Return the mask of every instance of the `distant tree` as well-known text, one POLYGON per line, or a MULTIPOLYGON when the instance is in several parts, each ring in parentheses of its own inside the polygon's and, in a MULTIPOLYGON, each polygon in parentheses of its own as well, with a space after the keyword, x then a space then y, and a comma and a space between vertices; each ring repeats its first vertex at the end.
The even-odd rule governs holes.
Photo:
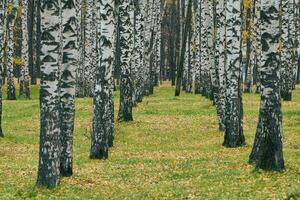
POLYGON ((29 98, 30 98, 30 94, 29 83, 30 79, 28 65, 28 39, 27 12, 28 7, 27 6, 27 0, 22 0, 22 5, 21 3, 22 9, 22 53, 22 64, 21 68, 20 87, 19 94, 20 96, 24 94, 22 93, 25 92, 26 97, 29 98))
POLYGON ((280 56, 278 47, 280 38, 280 25, 279 21, 280 9, 280 4, 279 0, 262 0, 261 5, 261 13, 262 33, 261 37, 262 47, 262 56, 261 79, 262 91, 258 126, 253 147, 249 161, 251 163, 256 163, 256 167, 260 169, 282 171, 284 168, 284 162, 282 148, 282 117, 281 108, 280 85, 280 56))
POLYGON ((241 56, 240 52, 241 52, 240 43, 241 45, 241 2, 238 0, 229 0, 226 4, 226 48, 227 52, 226 56, 226 112, 225 133, 223 146, 228 147, 232 147, 230 148, 241 146, 245 144, 245 138, 243 132, 243 108, 242 101, 241 78, 241 61, 240 63, 241 56))
POLYGON ((134 35, 135 39, 136 55, 134 60, 137 71, 136 90, 135 89, 134 99, 136 103, 138 103, 142 101, 144 93, 144 83, 145 71, 145 67, 143 63, 144 57, 143 47, 144 41, 144 17, 142 9, 143 7, 142 2, 136 0, 134 9, 135 15, 135 22, 134 27, 135 33, 134 35))
POLYGON ((294 38, 292 30, 292 28, 294 25, 293 21, 294 17, 294 4, 293 0, 281 0, 281 8, 282 12, 281 21, 281 41, 282 45, 281 58, 282 67, 281 68, 281 95, 283 99, 284 100, 291 101, 292 99, 292 93, 294 81, 294 72, 293 49, 293 42, 294 38))
POLYGON ((130 59, 133 46, 133 26, 131 23, 130 12, 133 12, 132 8, 131 1, 127 0, 121 0, 119 5, 120 23, 120 51, 121 55, 120 60, 121 73, 120 78, 120 103, 118 117, 118 121, 133 121, 132 110, 133 104, 132 100, 133 96, 133 86, 131 66, 130 59))
POLYGON ((260 82, 260 69, 261 63, 260 65, 261 57, 261 53, 260 26, 260 18, 261 0, 254 0, 253 2, 252 9, 251 24, 250 31, 251 29, 250 38, 251 44, 250 61, 249 65, 251 65, 253 76, 252 80, 249 81, 252 82, 250 81, 254 82, 249 84, 256 84, 256 93, 258 93, 261 91, 260 82))
POLYGON ((36 23, 35 22, 36 29, 35 27, 36 33, 36 58, 35 67, 37 75, 37 77, 41 78, 40 73, 40 68, 41 62, 40 58, 41 48, 41 24, 40 7, 40 0, 36 0, 36 17, 35 15, 36 23))
POLYGON ((60 86, 59 84, 60 92, 60 128, 61 146, 60 170, 62 176, 71 176, 73 173, 72 169, 73 165, 73 133, 74 129, 75 107, 75 98, 76 74, 78 57, 77 38, 77 23, 76 14, 78 5, 76 0, 62 0, 61 3, 62 9, 61 14, 62 12, 62 62, 60 66, 60 86))
POLYGON ((81 6, 81 15, 80 38, 80 55, 79 66, 77 71, 76 96, 81 97, 92 97, 95 85, 95 69, 98 62, 98 54, 96 38, 97 32, 96 27, 96 11, 95 4, 96 0, 83 0, 81 6))
POLYGON ((145 29, 144 48, 144 61, 143 61, 145 66, 144 81, 144 95, 147 96, 151 94, 151 91, 153 87, 152 80, 153 75, 152 64, 151 58, 153 53, 153 42, 154 38, 153 27, 153 16, 152 18, 153 13, 153 9, 152 9, 154 2, 154 0, 147 0, 143 8, 145 15, 144 14, 145 20, 145 26, 144 31, 145 29))
POLYGON ((13 28, 13 61, 14 77, 16 78, 20 78, 20 74, 22 63, 22 20, 22 0, 14 0, 13 3, 13 11, 14 15, 13 28))
POLYGON ((192 11, 192 4, 193 4, 192 0, 189 0, 188 3, 187 8, 187 12, 185 20, 185 25, 183 31, 181 43, 181 50, 178 64, 177 69, 178 73, 177 74, 176 87, 175 92, 175 96, 179 96, 180 95, 182 82, 183 74, 185 59, 186 51, 189 32, 191 29, 192 11))
POLYGON ((254 0, 243 0, 242 7, 242 44, 242 57, 241 61, 243 69, 243 73, 244 92, 248 93, 252 92, 253 86, 253 67, 250 63, 251 49, 251 44, 252 40, 251 35, 253 35, 251 31, 251 20, 252 10, 253 12, 252 7, 254 4, 254 0))
POLYGON ((4 35, 4 9, 4 0, 0 0, 0 137, 4 137, 4 135, 2 129, 2 94, 3 76, 3 53, 4 35))
POLYGON ((28 25, 28 59, 29 71, 31 79, 31 85, 36 85, 37 83, 37 74, 36 63, 36 59, 37 53, 36 55, 37 50, 36 35, 37 31, 36 30, 36 10, 37 12, 36 8, 38 8, 37 3, 40 3, 36 0, 28 0, 28 11, 27 9, 28 15, 28 21, 27 19, 28 25))
POLYGON ((210 58, 208 42, 208 35, 212 33, 209 32, 209 27, 212 26, 213 22, 211 21, 210 10, 209 2, 206 0, 201 0, 201 40, 200 38, 201 51, 200 56, 201 54, 200 65, 200 69, 201 69, 200 73, 201 79, 200 77, 201 82, 201 86, 200 90, 205 97, 211 98, 212 94, 211 89, 210 62, 210 58))
POLYGON ((200 94, 201 92, 201 68, 200 64, 201 54, 200 44, 201 30, 201 14, 200 16, 201 10, 201 0, 197 0, 197 2, 193 4, 194 6, 195 24, 195 49, 196 53, 195 57, 195 94, 200 94))
POLYGON ((60 107, 59 100, 59 70, 60 56, 61 32, 60 25, 61 21, 60 10, 61 7, 60 0, 41 0, 41 56, 41 73, 40 96, 40 141, 39 162, 37 182, 37 186, 55 187, 59 184, 60 174, 60 154, 61 150, 60 145, 60 117, 59 113, 60 107))
POLYGON ((215 57, 216 63, 215 61, 217 72, 218 70, 218 84, 217 105, 217 109, 219 120, 219 129, 221 130, 225 130, 225 120, 226 98, 226 45, 226 11, 226 1, 222 0, 218 1, 216 1, 216 28, 215 32, 217 33, 216 36, 216 48, 215 57))
POLYGON ((96 84, 94 94, 94 100, 93 125, 91 147, 90 154, 90 158, 95 159, 108 159, 108 148, 113 144, 114 126, 112 116, 114 111, 113 102, 113 91, 112 82, 114 58, 114 39, 115 35, 114 12, 114 0, 105 0, 97 2, 96 7, 99 8, 99 12, 100 18, 97 20, 98 26, 97 28, 99 33, 97 38, 99 51, 99 58, 100 62, 96 67, 96 84))
POLYGON ((218 91, 219 87, 218 71, 216 67, 216 63, 215 54, 216 50, 215 39, 216 30, 215 32, 215 4, 214 0, 212 1, 208 1, 208 9, 209 9, 207 17, 208 23, 209 23, 207 29, 207 37, 208 53, 209 59, 208 57, 209 69, 210 81, 210 92, 208 97, 212 100, 214 105, 218 105, 218 91))
POLYGON ((14 7, 13 0, 8 0, 7 7, 7 11, 8 31, 7 29, 8 35, 7 46, 8 50, 7 57, 7 99, 10 100, 15 100, 16 98, 15 90, 14 77, 13 57, 14 53, 14 49, 13 32, 14 23, 15 19, 14 7))
POLYGON ((78 27, 77 31, 78 39, 78 53, 79 51, 78 66, 76 76, 76 97, 85 97, 85 88, 84 88, 86 83, 85 78, 85 68, 84 70, 85 64, 85 38, 86 10, 86 0, 81 0, 78 6, 78 11, 77 15, 78 19, 78 27))

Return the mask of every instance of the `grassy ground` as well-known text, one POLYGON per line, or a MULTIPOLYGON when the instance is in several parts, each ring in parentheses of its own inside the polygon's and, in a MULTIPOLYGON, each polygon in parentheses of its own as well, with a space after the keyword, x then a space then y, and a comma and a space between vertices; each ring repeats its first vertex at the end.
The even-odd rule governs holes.
MULTIPOLYGON (((116 124, 116 136, 115 147, 111 149, 109 161, 99 161, 89 160, 91 112, 92 102, 89 98, 77 100, 76 125, 74 143, 74 175, 70 178, 63 178, 59 187, 52 190, 35 188, 38 159, 39 115, 38 92, 37 88, 32 88, 32 100, 4 101, 3 126, 5 133, 5 138, 0 140, 0 199, 23 199, 27 198, 46 199, 89 199, 93 198, 102 199, 284 199, 291 197, 300 198, 300 88, 294 92, 294 102, 287 102, 283 103, 284 121, 284 152, 286 164, 286 172, 280 173, 254 171, 253 166, 246 164, 254 137, 258 116, 259 96, 251 94, 244 95, 245 113, 245 132, 247 143, 246 147, 235 149, 227 149, 222 147, 223 135, 219 132, 214 108, 209 101, 202 97, 184 93, 178 98, 173 97, 173 88, 165 84, 155 91, 155 95, 145 98, 144 102, 134 109, 135 122, 116 124)), ((116 96, 116 109, 118 104, 118 96, 116 96)))

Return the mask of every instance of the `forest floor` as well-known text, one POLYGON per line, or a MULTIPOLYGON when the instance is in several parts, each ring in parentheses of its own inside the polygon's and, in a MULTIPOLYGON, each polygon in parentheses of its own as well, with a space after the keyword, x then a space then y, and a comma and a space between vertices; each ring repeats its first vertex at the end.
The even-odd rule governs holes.
MULTIPOLYGON (((63 178, 59 187, 55 189, 35 189, 38 162, 39 136, 39 110, 38 91, 37 87, 32 87, 32 100, 3 101, 3 129, 6 137, 0 140, 0 199, 23 199, 27 198, 46 199, 180 199, 277 199, 300 198, 300 87, 294 93, 294 102, 283 102, 284 130, 284 153, 286 165, 286 171, 282 173, 255 171, 253 166, 246 164, 250 153, 257 125, 259 104, 259 96, 254 94, 244 94, 244 101, 245 114, 244 125, 247 146, 233 150, 222 147, 223 134, 218 131, 218 124, 215 110, 210 101, 201 96, 183 93, 181 97, 174 97, 174 88, 165 84, 155 90, 155 95, 145 98, 143 102, 134 109, 134 122, 126 123, 116 123, 116 131, 115 146, 110 151, 109 160, 105 161, 89 160, 90 136, 90 130, 92 111, 92 102, 91 98, 78 99, 76 105, 76 120, 74 142, 74 175, 70 178, 63 178)), ((115 97, 116 111, 118 107, 118 93, 115 97)))

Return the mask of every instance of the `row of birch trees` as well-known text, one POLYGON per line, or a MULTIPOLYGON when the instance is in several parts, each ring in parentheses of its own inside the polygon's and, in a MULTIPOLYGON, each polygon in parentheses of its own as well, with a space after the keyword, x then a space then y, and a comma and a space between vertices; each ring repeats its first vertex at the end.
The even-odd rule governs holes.
POLYGON ((61 177, 73 175, 73 142, 75 107, 75 97, 93 97, 93 119, 92 123, 90 157, 92 159, 108 159, 109 148, 113 146, 114 136, 114 101, 113 92, 118 86, 120 89, 120 103, 117 121, 133 121, 132 107, 142 101, 143 97, 153 93, 153 88, 159 84, 160 74, 161 24, 163 5, 161 1, 156 0, 142 1, 134 1, 128 0, 118 1, 106 0, 102 1, 94 0, 81 1, 71 0, 64 1, 56 0, 41 0, 40 8, 41 22, 41 62, 40 101, 41 113, 40 152, 37 185, 41 186, 54 187, 58 185, 61 177), (115 68, 119 68, 118 73, 119 84, 115 84, 115 68))
POLYGON ((16 83, 19 83, 19 96, 25 96, 26 98, 30 98, 30 84, 36 85, 39 72, 40 60, 39 50, 40 48, 40 16, 38 11, 39 7, 39 0, 3 0, 1 7, 1 41, 2 69, 1 73, 2 79, 2 85, 7 84, 6 95, 8 100, 17 100, 16 83))
POLYGON ((170 23, 169 34, 173 39, 169 42, 176 41, 176 44, 169 43, 170 48, 177 45, 178 50, 170 53, 176 57, 169 55, 165 57, 169 59, 168 63, 176 64, 176 69, 170 67, 170 74, 169 78, 176 87, 174 96, 179 96, 182 89, 189 93, 193 92, 204 95, 212 101, 216 108, 220 130, 225 132, 223 146, 231 148, 239 147, 246 144, 243 128, 243 92, 255 92, 261 94, 261 100, 258 124, 254 144, 248 163, 256 164, 257 168, 280 171, 284 170, 284 161, 282 151, 282 123, 281 100, 292 101, 292 92, 299 80, 300 34, 299 19, 300 2, 296 0, 231 0, 225 1, 203 0, 173 1, 169 11, 170 21, 175 15, 179 16, 174 24, 170 23), (175 29, 178 35, 172 35, 175 29), (172 76, 176 75, 176 79, 172 76))
MULTIPOLYGON (((201 94, 212 100, 216 108, 220 130, 224 131, 224 146, 231 148, 242 146, 246 143, 243 131, 243 92, 256 92, 261 94, 261 104, 256 135, 249 161, 262 169, 282 171, 285 167, 282 152, 282 124, 281 99, 292 100, 292 91, 299 80, 299 14, 300 4, 298 0, 142 0, 33 0, 29 1, 1 0, 0 5, 0 23, 1 65, 0 88, 6 82, 8 89, 8 99, 15 94, 15 78, 19 78, 20 90, 30 97, 30 83, 35 84, 40 77, 40 147, 37 186, 54 187, 58 185, 61 177, 73 175, 73 140, 76 97, 93 97, 93 113, 90 159, 108 159, 109 150, 114 144, 114 90, 120 89, 120 101, 117 119, 121 122, 133 120, 133 109, 145 96, 153 94, 155 86, 159 86, 162 81, 169 80, 175 87, 175 95, 179 96, 182 89, 189 93, 201 94), (20 75, 16 75, 15 63, 20 64, 20 75), (13 33, 16 27, 21 27, 19 32, 13 33)), ((2 92, 0 94, 0 114, 2 114, 2 92)))

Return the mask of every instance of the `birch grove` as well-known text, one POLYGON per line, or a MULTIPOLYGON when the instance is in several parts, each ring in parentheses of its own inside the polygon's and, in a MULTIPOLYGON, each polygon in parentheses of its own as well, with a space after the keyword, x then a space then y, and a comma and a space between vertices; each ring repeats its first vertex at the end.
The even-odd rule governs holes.
POLYGON ((246 138, 248 129, 244 128, 244 95, 260 96, 260 107, 257 128, 249 163, 255 164, 258 169, 281 171, 285 169, 283 154, 283 127, 281 105, 282 101, 292 101, 294 91, 299 88, 300 78, 300 0, 294 0, 120 0, 116 1, 110 0, 0 0, 0 138, 4 137, 2 130, 2 101, 10 100, 12 104, 25 96, 26 100, 31 101, 33 85, 37 85, 39 93, 40 117, 40 139, 38 170, 36 186, 57 187, 62 177, 72 176, 74 172, 74 155, 73 144, 77 129, 75 121, 77 114, 85 110, 91 109, 89 127, 84 127, 90 143, 89 159, 107 160, 112 147, 117 146, 115 139, 118 135, 119 127, 137 119, 134 123, 140 123, 142 116, 135 116, 135 112, 142 103, 148 106, 148 98, 156 98, 156 89, 165 84, 173 85, 175 100, 192 94, 213 106, 219 132, 223 134, 223 148, 238 148, 253 143, 246 138), (91 101, 90 107, 76 108, 77 98, 81 102, 91 101), (6 90, 5 98, 1 95, 6 90))

